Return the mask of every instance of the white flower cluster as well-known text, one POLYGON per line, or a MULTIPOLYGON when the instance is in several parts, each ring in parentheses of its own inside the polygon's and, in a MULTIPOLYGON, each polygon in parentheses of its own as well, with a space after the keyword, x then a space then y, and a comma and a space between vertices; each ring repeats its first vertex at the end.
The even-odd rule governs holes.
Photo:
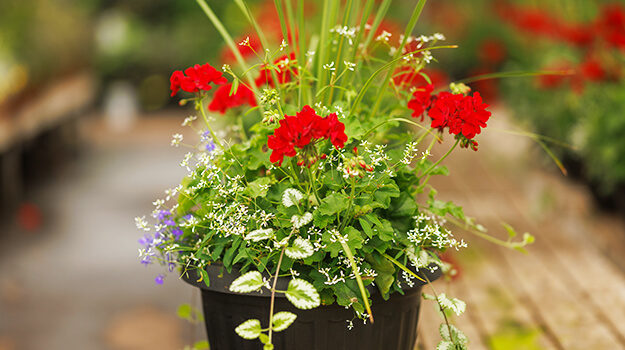
POLYGON ((417 246, 421 246, 425 244, 439 249, 452 248, 459 250, 459 248, 467 247, 467 244, 463 240, 457 241, 449 230, 443 228, 434 218, 420 212, 420 216, 414 217, 415 221, 415 228, 407 232, 408 239, 417 246))

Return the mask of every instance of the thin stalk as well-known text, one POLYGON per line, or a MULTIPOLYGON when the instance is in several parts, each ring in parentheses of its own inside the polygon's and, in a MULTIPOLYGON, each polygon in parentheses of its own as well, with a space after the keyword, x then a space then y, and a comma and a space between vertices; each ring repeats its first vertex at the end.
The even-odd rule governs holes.
MULTIPOLYGON (((335 61, 335 66, 338 70, 343 53, 342 52, 345 40, 345 36, 341 35, 339 42, 339 46, 337 51, 337 55, 335 61)), ((349 20, 351 16, 351 12, 353 0, 349 0, 345 8, 345 13, 342 26, 345 27, 349 24, 349 20)), ((329 92, 327 105, 332 105, 332 98, 334 90, 334 84, 336 81, 331 80, 330 90, 329 92)))
MULTIPOLYGON (((219 19, 214 13, 210 7, 205 0, 196 0, 196 1, 206 15, 213 24, 220 34, 234 55, 238 63, 244 71, 248 70, 247 65, 238 48, 231 36, 227 30, 223 25, 219 19)), ((255 94, 258 96, 259 92, 254 80, 252 76, 248 76, 247 79, 255 94)))
MULTIPOLYGON (((420 0, 416 5, 412 15, 406 28, 403 39, 395 54, 395 59, 401 56, 402 51, 418 20, 427 0, 420 0)), ((375 102, 371 112, 371 117, 375 116, 378 111, 384 95, 384 93, 388 86, 397 62, 397 60, 393 60, 389 70, 378 92, 378 96, 375 102)))
POLYGON ((418 177, 417 181, 420 181, 424 176, 428 174, 446 158, 455 148, 459 143, 459 138, 450 149, 435 163, 423 173, 418 177))
POLYGON ((208 118, 204 110, 205 110, 203 102, 203 98, 202 97, 199 101, 199 108, 204 121, 212 137, 214 142, 223 150, 225 150, 225 149, 217 137, 211 126, 211 125, 208 120, 208 118))
MULTIPOLYGON (((269 339, 268 344, 272 344, 273 323, 273 319, 275 302, 275 295, 278 278, 283 257, 285 253, 286 245, 281 248, 282 249, 276 269, 276 273, 274 279, 271 291, 270 312, 269 322, 268 337, 269 339)), ((291 232, 287 239, 287 243, 290 238, 294 232, 291 232)))

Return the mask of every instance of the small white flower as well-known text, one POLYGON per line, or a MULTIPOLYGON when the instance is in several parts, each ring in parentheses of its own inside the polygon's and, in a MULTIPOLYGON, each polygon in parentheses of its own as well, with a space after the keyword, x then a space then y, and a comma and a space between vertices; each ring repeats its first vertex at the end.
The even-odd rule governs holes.
POLYGON ((392 34, 384 30, 382 33, 375 38, 375 41, 381 41, 388 42, 392 34))
POLYGON ((334 63, 333 61, 329 64, 325 64, 324 63, 323 68, 330 71, 334 71, 337 69, 335 68, 334 67, 334 63))
POLYGON ((351 62, 345 61, 344 60, 344 64, 345 64, 347 69, 351 71, 354 71, 356 66, 356 64, 351 62))
POLYGON ((238 44, 241 46, 248 46, 249 44, 249 37, 246 37, 243 41, 238 44))
POLYGON ((174 134, 171 143, 172 146, 178 147, 180 143, 181 143, 183 139, 183 135, 182 135, 178 133, 176 134, 174 134))
POLYGON ((141 216, 143 217, 136 217, 135 220, 136 225, 138 229, 142 229, 145 231, 150 231, 150 226, 149 228, 148 223, 145 219, 145 216, 141 216))
POLYGON ((190 116, 186 118, 185 118, 182 124, 182 126, 186 126, 191 124, 191 123, 197 119, 197 116, 190 116))

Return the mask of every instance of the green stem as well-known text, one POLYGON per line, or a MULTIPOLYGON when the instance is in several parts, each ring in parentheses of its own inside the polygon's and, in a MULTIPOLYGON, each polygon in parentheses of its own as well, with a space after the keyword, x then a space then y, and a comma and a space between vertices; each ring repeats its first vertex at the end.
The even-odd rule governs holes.
POLYGON ((223 150, 225 150, 225 149, 217 137, 210 124, 207 117, 203 103, 203 99, 202 97, 199 101, 199 108, 204 121, 212 137, 214 142, 223 150))
MULTIPOLYGON (((268 344, 272 344, 273 323, 273 319, 275 302, 275 298, 276 288, 280 270, 281 265, 285 252, 286 244, 282 249, 276 269, 276 271, 271 291, 270 312, 269 322, 268 337, 269 339, 268 344)), ((287 242, 288 242, 293 233, 293 230, 289 236, 288 235, 287 242)))
MULTIPOLYGON (((416 5, 413 11, 413 13, 405 30, 403 39, 395 54, 395 59, 399 58, 402 54, 403 49, 416 24, 425 5, 426 0, 420 0, 416 5)), ((384 93, 388 86, 397 62, 396 60, 393 60, 385 79, 378 92, 378 96, 371 111, 370 117, 371 115, 372 119, 378 111, 384 95, 384 93)))
POLYGON ((459 138, 450 149, 435 163, 423 173, 418 177, 417 181, 421 180, 424 176, 428 174, 446 158, 455 148, 459 143, 459 138))

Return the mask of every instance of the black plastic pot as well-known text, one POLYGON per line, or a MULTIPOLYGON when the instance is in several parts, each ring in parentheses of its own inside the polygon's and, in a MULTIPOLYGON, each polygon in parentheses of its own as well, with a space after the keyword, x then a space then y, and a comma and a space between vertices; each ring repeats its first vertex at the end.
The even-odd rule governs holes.
MULTIPOLYGON (((370 350, 412 350, 416 342, 418 316, 421 303, 421 291, 423 284, 416 280, 414 287, 404 289, 404 295, 393 293, 387 301, 383 300, 377 289, 370 289, 374 319, 375 323, 364 323, 359 319, 354 319, 353 310, 337 305, 321 306, 311 310, 301 310, 296 308, 280 293, 276 294, 275 312, 288 311, 297 314, 297 320, 287 330, 273 334, 273 343, 276 350, 296 349, 301 350, 347 349, 370 350), (353 320, 353 329, 348 329, 348 320, 353 320)), ((230 274, 219 266, 214 265, 207 268, 210 279, 210 288, 202 282, 197 282, 198 278, 194 271, 184 281, 201 288, 202 298, 208 339, 212 350, 260 350, 263 346, 259 340, 246 340, 238 336, 233 330, 246 319, 259 319, 263 327, 268 326, 270 298, 270 293, 239 294, 230 292, 227 286, 240 275, 237 270, 230 274)), ((441 275, 438 269, 435 273, 427 274, 428 279, 434 280, 441 275)), ((286 281, 278 281, 285 285, 276 289, 286 289, 286 281)))

